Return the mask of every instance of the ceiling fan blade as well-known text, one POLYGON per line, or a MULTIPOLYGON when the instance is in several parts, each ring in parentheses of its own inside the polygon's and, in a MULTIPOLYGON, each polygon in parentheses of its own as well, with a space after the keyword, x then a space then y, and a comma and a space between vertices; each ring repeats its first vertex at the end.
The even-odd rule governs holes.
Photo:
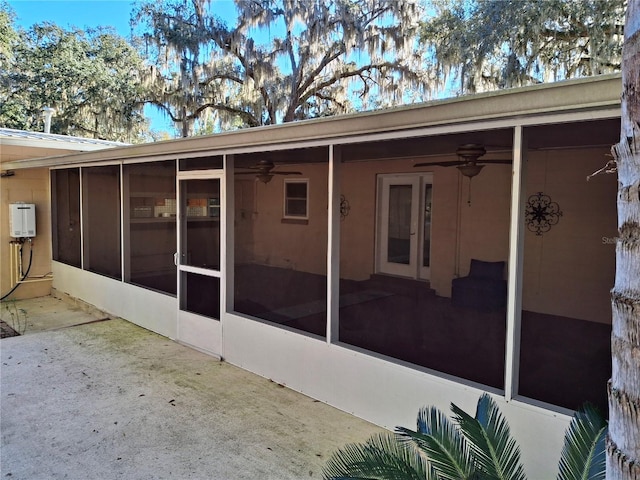
POLYGON ((414 167, 433 166, 439 166, 446 167, 457 166, 465 164, 466 162, 458 160, 451 160, 453 161, 437 162, 428 162, 418 163, 414 165, 414 167))
POLYGON ((259 172, 252 171, 248 172, 239 172, 237 171, 233 173, 236 175, 255 175, 259 173, 259 172))
POLYGON ((302 173, 301 172, 291 171, 272 171, 269 173, 273 174, 282 175, 302 175, 302 173))
POLYGON ((509 159, 505 159, 501 160, 497 159, 486 159, 488 160, 482 159, 480 159, 476 162, 479 164, 511 164, 513 160, 509 159))

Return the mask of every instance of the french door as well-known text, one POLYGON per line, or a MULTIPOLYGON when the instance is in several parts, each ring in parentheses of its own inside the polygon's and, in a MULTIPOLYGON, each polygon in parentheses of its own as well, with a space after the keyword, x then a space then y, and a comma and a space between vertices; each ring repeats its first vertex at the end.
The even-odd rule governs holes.
POLYGON ((430 279, 431 212, 432 198, 432 174, 400 174, 396 175, 378 175, 377 226, 377 273, 401 276, 409 278, 426 280, 430 279))
POLYGON ((222 336, 220 320, 221 306, 221 243, 223 238, 221 224, 224 217, 223 210, 223 189, 222 172, 217 171, 179 174, 178 207, 179 226, 177 262, 178 270, 178 297, 179 301, 178 326, 178 340, 205 352, 220 355, 222 347, 222 336))

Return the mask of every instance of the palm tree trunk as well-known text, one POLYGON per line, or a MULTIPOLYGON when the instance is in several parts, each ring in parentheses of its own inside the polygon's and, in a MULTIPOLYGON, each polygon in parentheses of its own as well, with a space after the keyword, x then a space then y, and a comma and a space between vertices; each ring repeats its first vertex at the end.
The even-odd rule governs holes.
POLYGON ((626 16, 622 69, 622 114, 620 143, 611 148, 617 164, 619 184, 617 204, 619 237, 616 249, 616 271, 615 284, 612 294, 612 376, 609 387, 609 435, 607 443, 607 479, 640 480, 640 0, 629 0, 626 16))

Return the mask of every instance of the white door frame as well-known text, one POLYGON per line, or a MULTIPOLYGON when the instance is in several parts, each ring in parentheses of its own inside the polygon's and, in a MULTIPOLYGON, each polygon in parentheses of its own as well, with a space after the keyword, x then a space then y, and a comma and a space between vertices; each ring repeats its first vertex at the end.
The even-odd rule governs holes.
POLYGON ((377 217, 376 240, 376 273, 392 275, 415 279, 428 280, 430 276, 430 268, 423 266, 423 251, 425 216, 424 212, 426 185, 433 185, 433 173, 410 173, 408 174, 379 174, 377 181, 376 209, 377 217), (389 197, 390 187, 395 185, 411 186, 411 197, 409 235, 409 257, 406 262, 395 262, 389 259, 388 255, 389 241, 389 197))
POLYGON ((178 272, 177 299, 177 340, 196 349, 215 356, 222 356, 222 327, 220 318, 215 319, 182 309, 182 296, 184 292, 183 273, 191 273, 220 279, 219 302, 221 309, 220 316, 222 316, 223 277, 222 272, 225 236, 225 190, 224 175, 222 170, 208 170, 204 171, 197 171, 179 172, 177 176, 177 215, 178 219, 176 264, 178 272), (187 215, 183 201, 182 182, 191 180, 220 180, 220 211, 218 216, 220 223, 220 265, 218 270, 188 265, 183 264, 181 259, 183 250, 183 236, 186 226, 187 215))

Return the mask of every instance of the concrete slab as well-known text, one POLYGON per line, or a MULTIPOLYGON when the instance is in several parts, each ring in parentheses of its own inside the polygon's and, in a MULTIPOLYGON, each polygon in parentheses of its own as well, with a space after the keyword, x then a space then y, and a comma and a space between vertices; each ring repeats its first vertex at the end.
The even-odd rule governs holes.
POLYGON ((22 300, 14 300, 2 301, 0 309, 0 319, 16 331, 22 335, 63 328, 108 318, 106 314, 94 308, 84 308, 79 304, 50 296, 22 300))
POLYGON ((287 479, 320 478, 322 467, 332 452, 346 443, 365 440, 380 428, 262 378, 183 346, 120 319, 113 319, 0 340, 1 369, 0 374, 0 476, 14 479, 187 479, 287 479))

